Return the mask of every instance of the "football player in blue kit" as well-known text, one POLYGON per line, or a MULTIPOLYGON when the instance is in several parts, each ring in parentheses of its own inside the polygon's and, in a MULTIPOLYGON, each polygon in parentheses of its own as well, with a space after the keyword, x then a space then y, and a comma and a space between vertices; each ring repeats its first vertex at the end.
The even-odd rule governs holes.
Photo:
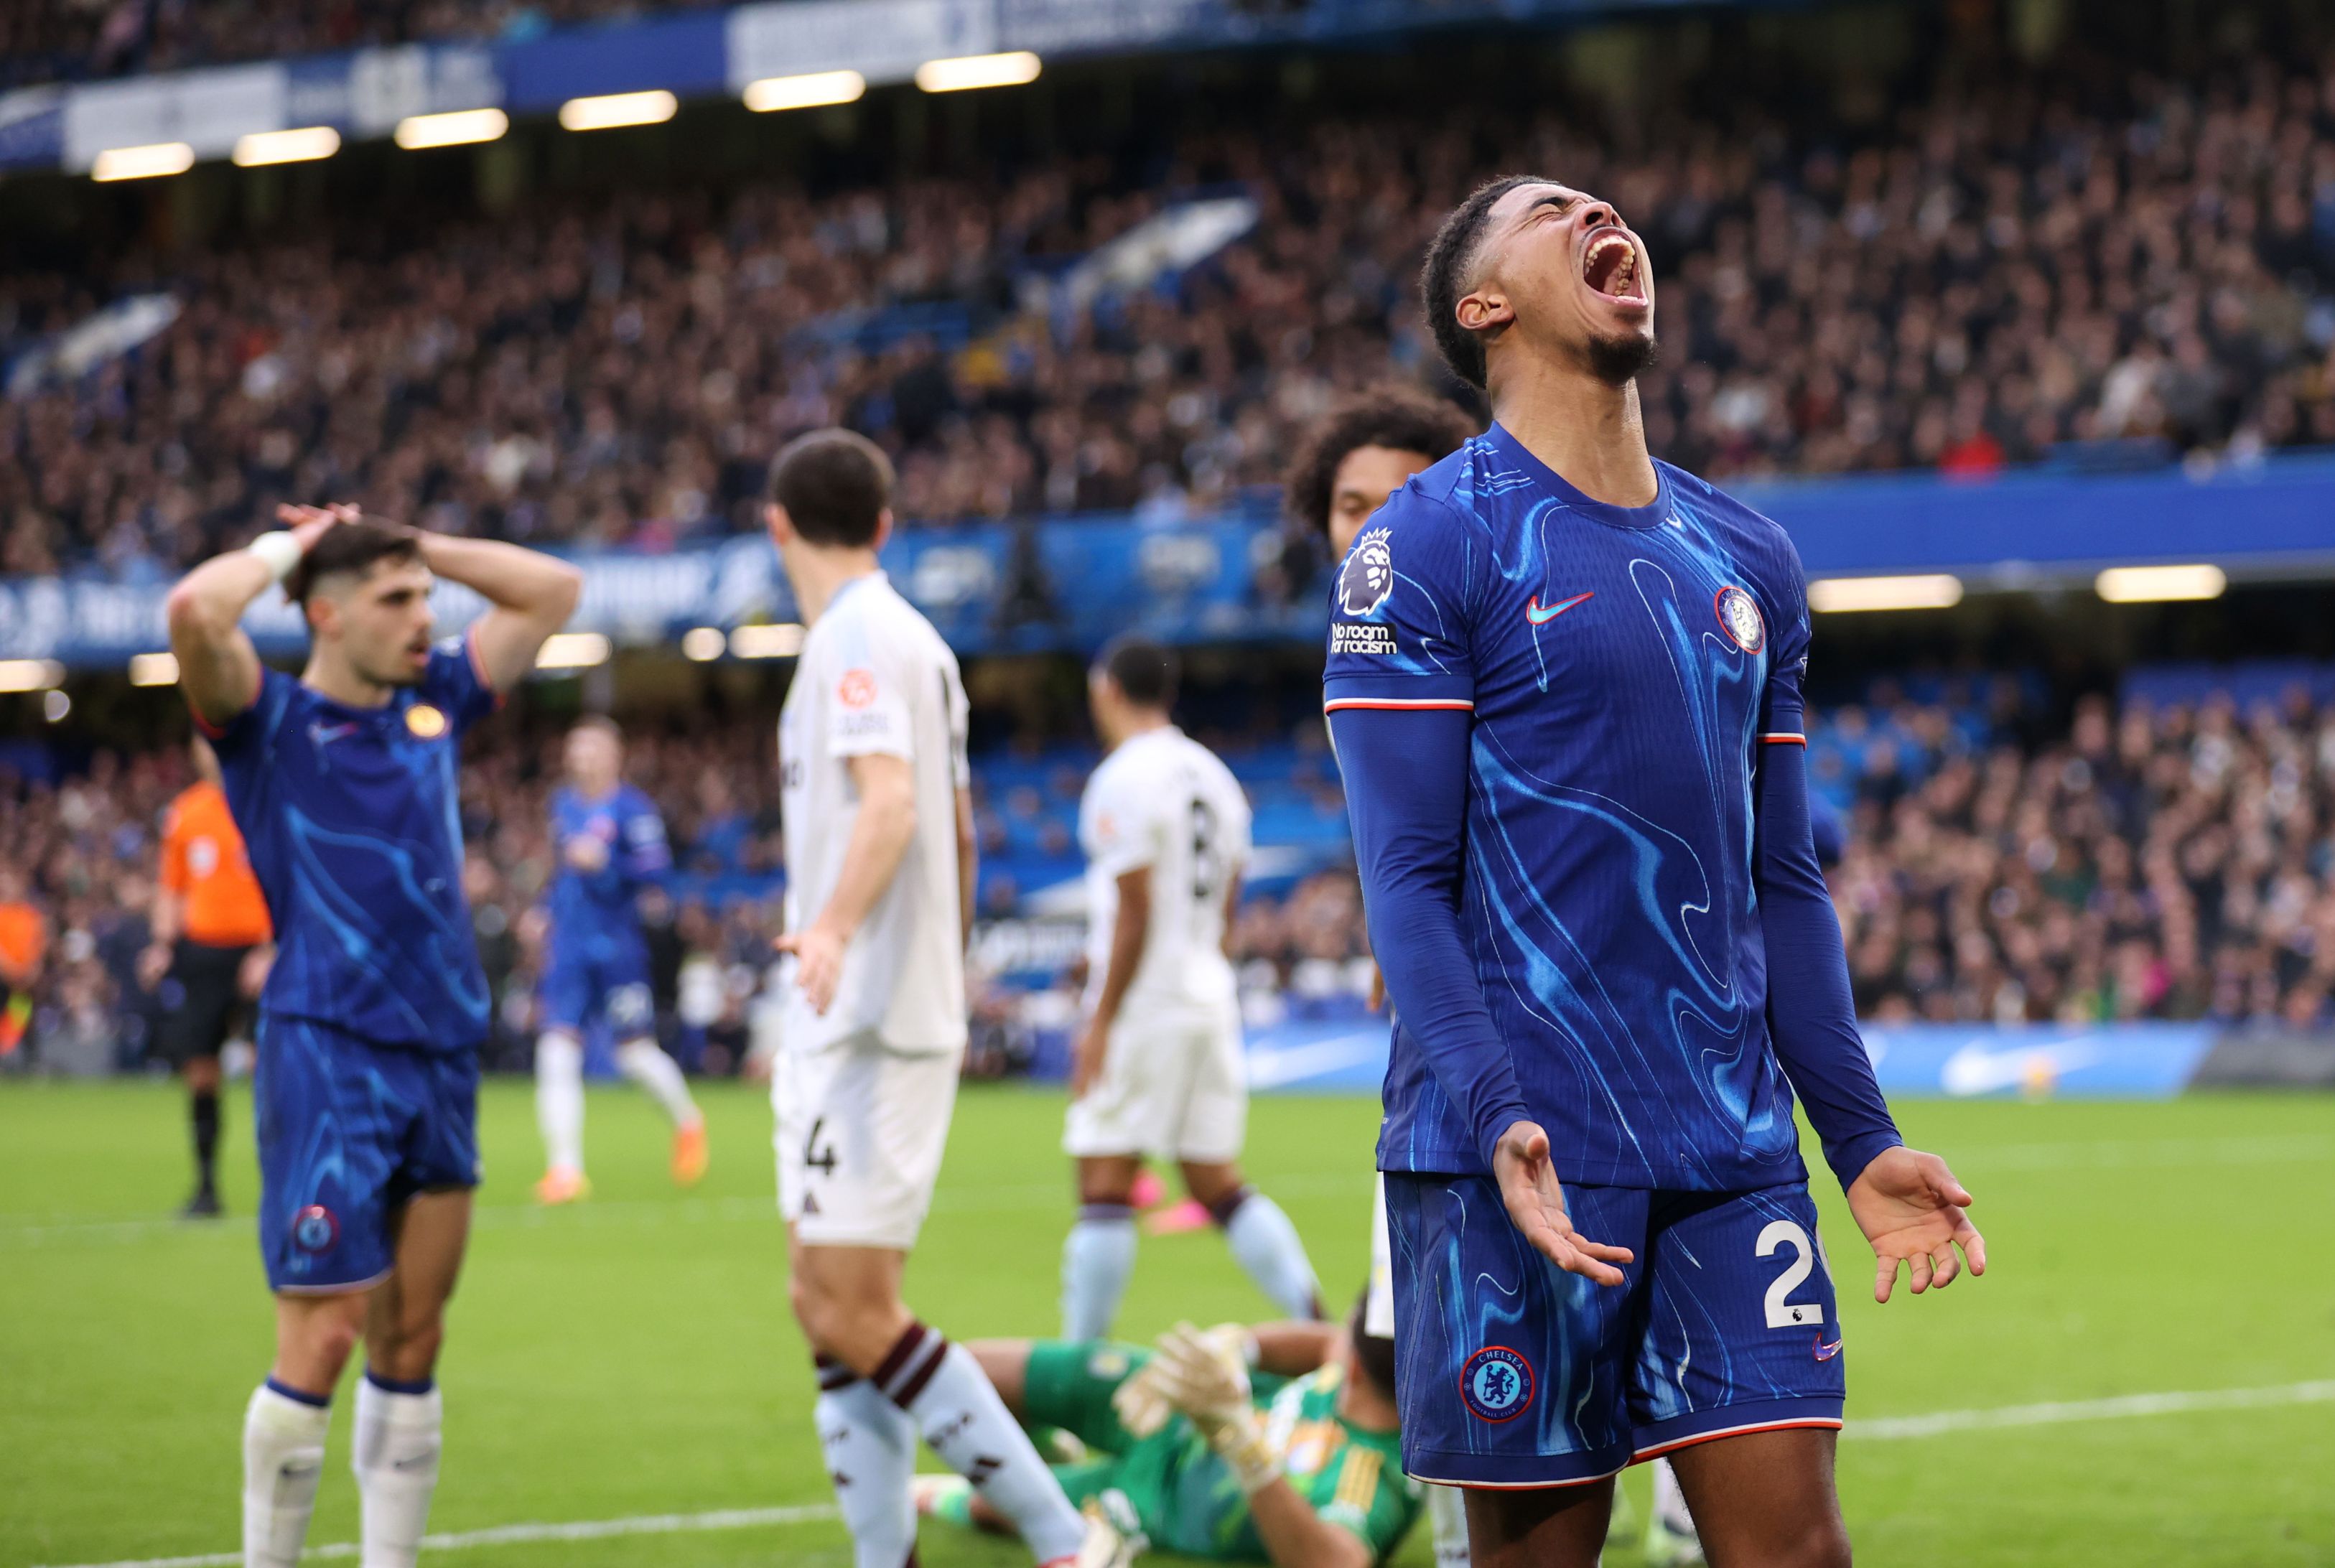
POLYGON ((220 761, 226 794, 273 920, 278 952, 259 1002, 255 1099, 262 1181, 258 1234, 277 1323, 273 1367, 248 1403, 244 1429, 244 1561, 254 1568, 289 1568, 299 1557, 319 1483, 331 1399, 353 1349, 363 1340, 367 1368, 357 1389, 354 1438, 365 1568, 406 1568, 416 1561, 439 1467, 441 1403, 433 1379, 446 1303, 460 1269, 479 1172, 474 1104, 489 999, 464 896, 456 780, 462 734, 533 667, 540 645, 573 612, 581 579, 567 564, 505 544, 439 536, 360 518, 353 508, 282 508, 285 528, 195 568, 169 595, 169 627, 183 692, 220 761), (248 605, 278 582, 302 608, 313 642, 299 678, 264 667, 239 624, 248 605), (437 576, 470 587, 489 605, 462 639, 433 646, 429 594, 437 576))
POLYGON ((1474 1562, 1590 1566, 1604 1536, 1615 1472, 1670 1453, 1711 1563, 1823 1568, 1850 1561, 1832 1479, 1845 1389, 1839 1321, 1793 1118, 1797 1095, 1878 1260, 1875 1298, 1886 1302, 1901 1264, 1917 1292, 1985 1266, 1965 1191, 1940 1159, 1903 1147, 1855 1029, 1840 933, 1812 847, 1801 695, 1809 637, 1804 577, 1792 543, 1774 523, 1646 451, 1634 377, 1654 356, 1654 291, 1643 246, 1606 203, 1548 179, 1510 177, 1482 187, 1445 220, 1422 271, 1426 314, 1446 361, 1490 396, 1493 427, 1406 483, 1354 540, 1333 586, 1325 702, 1346 782, 1371 933, 1397 1018, 1379 1152, 1390 1213, 1405 1467, 1417 1478, 1466 1486, 1474 1562))
POLYGON ((644 793, 624 780, 622 733, 613 721, 594 714, 575 723, 566 740, 564 760, 568 782, 553 795, 549 816, 560 866, 549 886, 546 956, 538 996, 540 1028, 535 1060, 538 1122, 547 1154, 547 1170, 535 1189, 538 1201, 556 1205, 589 1195, 583 1158, 585 1032, 595 1020, 604 1020, 615 1040, 618 1070, 654 1098, 673 1125, 672 1177, 683 1187, 701 1180, 709 1163, 704 1122, 678 1066, 654 1038, 648 953, 637 899, 672 864, 663 819, 644 793))

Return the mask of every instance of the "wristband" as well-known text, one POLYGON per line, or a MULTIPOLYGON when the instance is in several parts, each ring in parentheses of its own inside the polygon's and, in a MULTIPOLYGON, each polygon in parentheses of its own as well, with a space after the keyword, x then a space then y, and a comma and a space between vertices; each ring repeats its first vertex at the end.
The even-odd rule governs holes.
POLYGON ((303 547, 292 533, 283 530, 275 530, 261 534, 247 547, 247 553, 260 560, 268 569, 274 580, 280 584, 299 564, 304 554, 303 547))

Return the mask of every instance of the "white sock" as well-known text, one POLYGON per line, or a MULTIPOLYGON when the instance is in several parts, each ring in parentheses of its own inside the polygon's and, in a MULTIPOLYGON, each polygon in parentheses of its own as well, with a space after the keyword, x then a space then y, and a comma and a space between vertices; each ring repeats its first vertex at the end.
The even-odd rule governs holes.
POLYGON ((1699 1540, 1692 1518, 1671 1461, 1665 1457, 1653 1460, 1652 1513, 1673 1534, 1693 1540, 1699 1540))
POLYGON ((916 1520, 909 1486, 915 1467, 916 1431, 912 1418, 872 1385, 839 1364, 822 1360, 819 1370, 821 1390, 815 1407, 815 1419, 822 1449, 841 1513, 853 1541, 855 1568, 903 1568, 915 1553, 916 1520))
POLYGON ((1218 1216, 1235 1260, 1265 1293, 1291 1319, 1317 1319, 1322 1316, 1317 1279, 1294 1225, 1270 1197, 1244 1187, 1218 1216))
POLYGON ((358 1386, 354 1429, 354 1467, 362 1499, 362 1568, 414 1568, 425 1531, 431 1499, 439 1475, 442 1401, 434 1384, 421 1392, 392 1390, 377 1384, 369 1370, 358 1386))
POLYGON ((1436 1568, 1468 1568, 1472 1559, 1462 1488, 1429 1484, 1426 1492, 1436 1568))
POLYGON ((1083 1204, 1063 1245, 1061 1308, 1064 1338, 1077 1342, 1108 1336, 1136 1262, 1138 1237, 1132 1208, 1123 1204, 1083 1204))
POLYGON ((321 1475, 330 1410, 329 1405, 287 1395, 270 1380, 257 1388, 247 1406, 244 1428, 243 1551, 246 1568, 293 1568, 303 1549, 321 1475))
POLYGON ((702 1116, 692 1097, 678 1064, 652 1040, 643 1038, 625 1042, 615 1051, 615 1062, 624 1075, 655 1099, 677 1128, 702 1121, 702 1116))
POLYGON ((983 1498, 1010 1521, 1041 1565, 1076 1555, 1085 1540, 1086 1524, 970 1352, 919 1322, 901 1337, 871 1380, 914 1419, 925 1440, 945 1463, 973 1484, 983 1498))
POLYGON ((570 1034, 556 1031, 543 1034, 537 1043, 535 1064, 538 1123, 548 1168, 581 1171, 583 1167, 583 1136, 585 1115, 582 1043, 570 1034))

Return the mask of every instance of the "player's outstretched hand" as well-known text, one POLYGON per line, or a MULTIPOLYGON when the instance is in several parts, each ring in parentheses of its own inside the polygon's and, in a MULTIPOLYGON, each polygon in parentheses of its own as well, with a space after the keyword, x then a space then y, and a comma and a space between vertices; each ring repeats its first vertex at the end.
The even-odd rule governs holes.
POLYGON ((1614 1265, 1633 1262, 1631 1250, 1591 1241, 1574 1231, 1553 1166, 1547 1136, 1538 1125, 1520 1120, 1510 1125, 1499 1137, 1494 1152, 1494 1174, 1510 1217, 1529 1244, 1560 1268, 1604 1285, 1621 1285, 1625 1278, 1614 1265))
POLYGON ((1986 1265, 1984 1241, 1964 1211, 1974 1200, 1939 1157, 1897 1146, 1873 1159, 1846 1193, 1849 1208, 1875 1250, 1877 1263, 1874 1299, 1884 1303, 1890 1299, 1900 1263, 1905 1264, 1914 1293, 1950 1283, 1961 1271, 1964 1258, 1972 1275, 1983 1274, 1986 1265))
POLYGON ((798 961, 795 982, 817 1015, 823 1016, 832 1002, 838 981, 846 944, 842 938, 816 923, 801 931, 780 935, 772 944, 777 951, 794 954, 798 961))

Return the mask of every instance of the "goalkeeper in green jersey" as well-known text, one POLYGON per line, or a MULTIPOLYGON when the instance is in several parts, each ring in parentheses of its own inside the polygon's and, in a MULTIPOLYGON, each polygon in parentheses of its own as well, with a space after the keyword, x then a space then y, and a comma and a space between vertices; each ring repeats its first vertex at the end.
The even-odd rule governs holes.
MULTIPOLYGON (((1157 1549, 1229 1562, 1270 1563, 1279 1568, 1367 1568, 1390 1555, 1421 1509, 1421 1489, 1401 1473, 1391 1341, 1359 1334, 1359 1313, 1352 1324, 1292 1322, 1197 1331, 1187 1323, 1163 1336, 1156 1350, 1107 1341, 991 1341, 968 1347, 1013 1413, 1031 1428, 1058 1428, 1084 1444, 1090 1457, 1054 1469, 1073 1502, 1098 1508, 1157 1549)), ((941 1519, 992 1530, 1005 1527, 959 1476, 918 1476, 917 1508, 941 1519)))

